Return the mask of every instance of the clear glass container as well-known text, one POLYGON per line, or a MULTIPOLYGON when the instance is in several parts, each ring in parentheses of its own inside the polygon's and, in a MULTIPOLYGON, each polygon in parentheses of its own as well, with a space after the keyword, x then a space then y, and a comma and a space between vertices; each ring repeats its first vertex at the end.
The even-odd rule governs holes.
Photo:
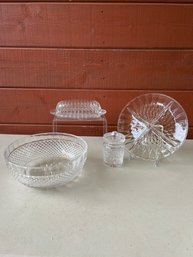
POLYGON ((148 93, 135 98, 124 107, 119 116, 117 130, 126 136, 126 141, 125 145, 131 157, 141 158, 145 160, 153 160, 157 166, 160 159, 170 156, 172 154, 181 147, 185 140, 188 132, 188 121, 186 113, 181 105, 174 99, 166 95, 155 93, 148 93))
POLYGON ((100 105, 96 100, 76 99, 71 99, 69 100, 65 100, 58 102, 55 109, 50 111, 51 114, 54 115, 53 122, 53 131, 56 132, 63 132, 59 130, 62 126, 63 125, 77 125, 77 127, 82 126, 82 129, 86 127, 87 132, 83 134, 86 135, 90 135, 91 130, 96 130, 96 128, 100 129, 101 128, 103 134, 107 132, 107 121, 105 116, 106 112, 106 110, 102 109, 100 105))
POLYGON ((39 187, 43 188, 54 187, 65 184, 72 181, 81 175, 83 167, 87 158, 88 144, 80 137, 65 133, 42 133, 25 137, 15 141, 6 148, 4 155, 9 170, 17 181, 31 187, 39 187))
POLYGON ((121 167, 123 163, 124 154, 125 142, 125 136, 122 134, 115 131, 107 133, 105 133, 103 137, 103 153, 104 163, 106 166, 115 167, 121 167))

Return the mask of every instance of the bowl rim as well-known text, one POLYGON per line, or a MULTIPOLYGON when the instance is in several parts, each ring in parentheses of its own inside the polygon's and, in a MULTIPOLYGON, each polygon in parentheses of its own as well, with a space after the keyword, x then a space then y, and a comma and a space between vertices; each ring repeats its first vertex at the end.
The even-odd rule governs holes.
MULTIPOLYGON (((22 142, 30 138, 41 136, 46 137, 46 136, 55 137, 56 135, 56 139, 59 136, 68 136, 80 140, 84 145, 85 146, 81 153, 75 157, 69 160, 69 162, 75 161, 76 160, 82 156, 84 156, 88 151, 88 145, 86 141, 80 136, 74 135, 75 134, 56 132, 48 132, 44 133, 39 133, 26 136, 24 136, 21 138, 17 139, 11 143, 5 148, 4 153, 4 158, 6 162, 15 166, 19 168, 23 168, 26 169, 31 168, 36 169, 38 170, 43 168, 39 167, 36 167, 28 165, 21 165, 16 162, 8 160, 10 155, 16 148, 13 148, 14 144, 18 144, 23 145, 21 144, 26 144, 30 143, 29 141, 28 143, 22 142)), ((38 141, 40 140, 34 140, 33 142, 38 141)))

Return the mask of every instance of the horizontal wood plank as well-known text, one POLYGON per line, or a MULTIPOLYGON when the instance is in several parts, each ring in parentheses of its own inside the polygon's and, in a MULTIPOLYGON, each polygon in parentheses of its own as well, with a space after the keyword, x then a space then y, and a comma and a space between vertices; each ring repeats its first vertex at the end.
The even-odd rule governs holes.
MULTIPOLYGON (((88 99, 97 100, 101 104, 102 108, 107 110, 107 119, 109 125, 116 125, 118 118, 119 114, 124 106, 131 100, 137 96, 149 92, 154 92, 156 91, 134 90, 79 90, 43 89, 0 89, 0 124, 14 123, 37 124, 50 124, 53 118, 50 114, 50 110, 55 108, 56 104, 60 101, 66 99, 88 99)), ((193 91, 165 91, 163 90, 159 92, 170 96, 177 100, 184 108, 187 113, 189 120, 189 125, 193 127, 193 111, 192 107, 193 91)))
POLYGON ((55 47, 113 48, 193 48, 193 35, 192 31, 193 23, 193 4, 155 4, 151 3, 147 4, 127 3, 57 3, 0 3, 0 46, 30 46, 55 47))
POLYGON ((117 50, 89 50, 84 49, 80 50, 74 49, 38 49, 34 48, 30 49, 16 48, 0 48, 0 87, 51 88, 82 89, 159 89, 175 90, 180 89, 186 90, 193 89, 193 50, 117 50))
MULTIPOLYGON (((43 133, 53 131, 52 126, 51 124, 28 124, 0 124, 0 133, 5 134, 28 134, 43 133)), ((86 124, 78 125, 74 125, 70 124, 72 125, 62 125, 58 126, 57 132, 69 133, 77 135, 86 136, 102 136, 103 134, 103 128, 102 126, 84 125, 86 124)), ((116 126, 109 126, 107 131, 112 131, 116 130, 116 126)))
MULTIPOLYGON (((38 124, 0 124, 0 133, 3 134, 28 134, 43 133, 52 131, 52 125, 50 124, 44 124, 42 125, 38 124)), ((103 134, 103 127, 101 126, 89 126, 81 125, 77 126, 71 125, 62 125, 64 126, 59 126, 57 131, 60 132, 66 133, 70 133, 81 136, 102 136, 103 134)), ((187 138, 189 139, 193 139, 193 127, 189 127, 188 135, 187 138)), ((116 125, 112 126, 112 125, 108 127, 108 131, 114 131, 118 130, 116 125)))
MULTIPOLYGON (((193 3, 193 0, 57 0, 57 2, 68 2, 75 3, 79 2, 86 3, 92 2, 90 3, 193 3)), ((17 0, 1 0, 0 3, 3 2, 7 3, 10 2, 17 2, 19 1, 17 0)), ((41 0, 41 2, 53 2, 53 0, 41 0)), ((30 1, 28 0, 21 0, 18 2, 28 2, 30 1)), ((40 0, 33 0, 29 2, 40 2, 40 0)))

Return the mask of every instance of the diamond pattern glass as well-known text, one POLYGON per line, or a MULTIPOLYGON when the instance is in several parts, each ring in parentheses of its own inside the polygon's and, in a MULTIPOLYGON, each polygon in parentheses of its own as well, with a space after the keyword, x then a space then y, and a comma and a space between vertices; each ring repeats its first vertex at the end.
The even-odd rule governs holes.
POLYGON ((26 137, 16 141, 7 147, 4 154, 6 162, 13 176, 20 182, 28 186, 35 187, 51 187, 65 184, 73 180, 80 175, 86 160, 88 147, 86 142, 82 138, 70 134, 60 133, 44 133, 42 134, 38 134, 26 137))

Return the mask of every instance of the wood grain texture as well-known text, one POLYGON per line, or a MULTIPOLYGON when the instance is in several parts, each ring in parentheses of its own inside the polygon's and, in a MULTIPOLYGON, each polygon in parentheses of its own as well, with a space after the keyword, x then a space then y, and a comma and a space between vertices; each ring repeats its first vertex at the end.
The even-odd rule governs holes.
POLYGON ((193 4, 155 4, 105 3, 9 3, 0 3, 0 46, 30 46, 53 47, 112 48, 193 48, 193 4))
MULTIPOLYGON (((23 124, 0 124, 0 133, 5 134, 28 134, 43 133, 52 131, 52 125, 50 124, 23 124)), ((66 125, 58 126, 58 132, 76 134, 74 135, 85 136, 102 136, 103 134, 103 127, 101 126, 95 126, 82 124, 78 125, 74 125, 70 124, 72 125, 66 125)), ((109 126, 108 131, 114 131, 116 130, 116 126, 109 126)))
MULTIPOLYGON (((51 123, 53 117, 50 114, 50 110, 55 108, 58 101, 66 99, 88 99, 97 100, 101 104, 102 108, 107 110, 107 119, 109 125, 117 125, 118 116, 123 107, 131 100, 137 96, 149 92, 154 92, 156 91, 140 90, 67 90, 55 89, 57 90, 49 89, 43 89, 45 90, 37 89, 0 89, 0 124, 16 123, 35 124, 47 124, 51 123)), ((189 125, 193 127, 193 111, 192 107, 193 91, 166 91, 162 90, 161 93, 168 95, 172 97, 178 101, 184 108, 187 113, 189 120, 189 125)))
MULTIPOLYGON (((78 2, 87 3, 148 3, 146 2, 151 3, 193 3, 193 0, 147 0, 149 1, 145 0, 57 0, 57 2, 70 2, 74 3, 78 2)), ((1 0, 0 3, 3 2, 7 3, 10 2, 17 2, 19 1, 17 0, 5 0, 3 1, 1 0)), ((53 2, 53 0, 41 0, 41 2, 53 2)), ((21 0, 18 2, 28 2, 30 1, 28 0, 21 0)), ((33 0, 29 2, 40 2, 40 0, 33 0)))
MULTIPOLYGON (((0 133, 5 134, 28 134, 43 133, 52 131, 52 127, 51 124, 42 124, 44 125, 36 124, 0 124, 0 133)), ((102 136, 103 127, 99 126, 86 126, 82 125, 77 126, 71 125, 63 125, 65 126, 60 126, 58 130, 60 132, 66 133, 70 133, 81 136, 102 136)), ((193 139, 193 127, 189 127, 188 135, 187 138, 189 139, 193 139)), ((116 125, 114 126, 110 126, 108 127, 108 131, 114 131, 118 130, 116 125)))
POLYGON ((161 89, 179 90, 177 89, 189 90, 193 89, 193 50, 118 50, 64 49, 46 49, 0 48, 0 87, 50 88, 83 89, 161 89))

